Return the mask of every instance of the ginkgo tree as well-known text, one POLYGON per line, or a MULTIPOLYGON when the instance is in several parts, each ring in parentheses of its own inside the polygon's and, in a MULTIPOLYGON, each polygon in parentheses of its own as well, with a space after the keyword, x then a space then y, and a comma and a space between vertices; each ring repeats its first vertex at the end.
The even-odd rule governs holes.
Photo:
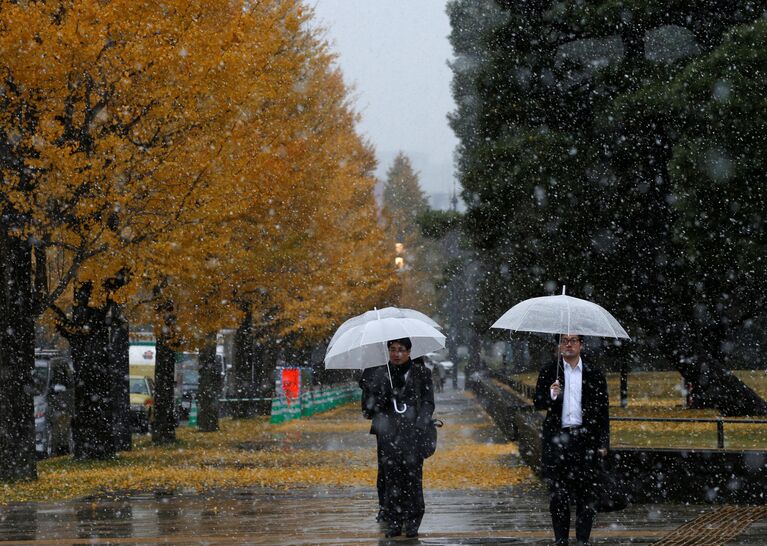
POLYGON ((307 30, 301 37, 309 53, 300 70, 294 72, 282 99, 285 109, 277 124, 281 132, 266 145, 251 141, 252 149, 244 148, 248 161, 243 174, 249 189, 257 194, 243 214, 231 219, 232 246, 239 251, 237 258, 221 261, 231 292, 226 300, 234 301, 242 312, 242 322, 238 331, 249 333, 236 338, 240 343, 236 351, 235 372, 239 397, 255 394, 251 369, 257 369, 257 385, 267 381, 270 364, 262 359, 257 364, 249 350, 253 337, 265 332, 280 336, 299 333, 302 343, 317 343, 330 334, 333 327, 351 314, 383 301, 396 283, 387 253, 390 246, 378 224, 378 216, 372 192, 374 159, 371 150, 354 131, 356 116, 348 103, 347 90, 324 43, 307 30))
MULTIPOLYGON (((243 10, 228 2, 166 3, 160 6, 147 2, 50 2, 38 3, 3 2, 0 11, 0 47, 3 72, 2 114, 2 218, 0 222, 4 269, 4 318, 15 330, 4 329, 3 346, 7 356, 1 367, 10 379, 0 387, 0 400, 4 407, 0 443, 0 459, 9 463, 0 470, 1 478, 34 476, 31 397, 29 393, 33 364, 33 319, 55 303, 76 278, 80 307, 89 307, 93 289, 103 292, 101 283, 94 283, 82 266, 98 258, 96 272, 113 274, 121 268, 119 249, 151 238, 193 202, 195 183, 189 180, 186 160, 215 133, 209 130, 228 112, 209 98, 226 82, 226 54, 239 39, 234 22, 243 17, 243 10), (144 214, 169 193, 185 197, 190 202, 165 199, 165 215, 144 214), (49 285, 48 260, 54 256, 61 274, 49 285)), ((76 379, 82 397, 76 393, 76 406, 81 409, 96 398, 104 411, 74 419, 76 432, 83 422, 105 431, 108 427, 106 388, 87 393, 101 382, 93 350, 80 354, 75 343, 76 379)), ((93 313, 73 313, 63 328, 71 336, 92 333, 93 313)), ((110 456, 113 449, 99 437, 84 435, 82 455, 110 456)))
MULTIPOLYGON (((0 382, 0 480, 31 477, 35 474, 31 390, 35 319, 47 309, 55 309, 62 331, 79 341, 84 354, 75 355, 80 409, 96 400, 93 425, 82 437, 81 456, 109 457, 115 449, 108 442, 109 394, 96 370, 104 351, 93 346, 94 325, 108 321, 107 302, 131 303, 136 317, 148 308, 156 310, 154 317, 170 315, 196 332, 209 332, 238 318, 222 296, 223 279, 233 279, 226 264, 261 266, 264 270, 279 271, 269 260, 245 259, 231 232, 244 217, 266 210, 284 196, 282 210, 295 210, 291 192, 302 185, 307 163, 290 145, 301 133, 300 105, 284 99, 300 91, 301 73, 326 53, 305 27, 307 15, 298 1, 278 0, 257 3, 221 1, 163 2, 81 0, 64 2, 0 3, 0 66, 3 71, 0 117, 0 253, 2 321, 0 368, 4 381, 0 382)), ((250 231, 254 249, 275 233, 273 249, 289 247, 280 222, 263 222, 259 214, 250 231)), ((363 210, 376 242, 374 212, 368 201, 363 210)), ((157 320, 158 329, 179 339, 200 339, 171 332, 157 320)), ((389 284, 385 270, 368 283, 389 284)), ((363 175, 356 191, 365 192, 370 180, 363 175)), ((329 189, 349 180, 323 180, 329 189)), ((318 193, 308 191, 305 198, 312 201, 318 193)), ((316 217, 330 213, 318 207, 316 217)))

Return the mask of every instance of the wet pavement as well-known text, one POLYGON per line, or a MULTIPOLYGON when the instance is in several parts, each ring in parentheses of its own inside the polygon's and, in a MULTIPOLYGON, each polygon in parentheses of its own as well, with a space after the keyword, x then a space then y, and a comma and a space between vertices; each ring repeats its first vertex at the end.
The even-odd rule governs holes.
MULTIPOLYGON (((386 540, 374 517, 378 507, 374 487, 294 487, 290 489, 244 488, 197 493, 159 494, 134 494, 118 498, 98 497, 54 503, 23 503, 0 507, 0 542, 10 544, 58 545, 65 544, 240 544, 268 545, 351 544, 517 544, 546 545, 552 543, 545 488, 532 478, 516 485, 480 489, 466 483, 464 487, 435 488, 425 479, 426 513, 417 539, 386 540)), ((767 511, 762 507, 749 508, 702 505, 655 504, 631 506, 622 512, 598 515, 592 538, 593 544, 676 545, 767 545, 767 511)), ((353 406, 333 413, 332 421, 315 416, 323 426, 312 428, 311 423, 284 427, 273 439, 279 443, 283 439, 323 453, 329 451, 368 453, 374 465, 374 439, 350 424, 362 419, 353 406)), ((437 395, 437 412, 447 425, 444 430, 461 432, 440 434, 440 450, 448 451, 468 434, 474 442, 507 444, 472 396, 449 388, 437 395)), ((503 465, 514 466, 523 464, 514 456, 506 456, 503 465)))

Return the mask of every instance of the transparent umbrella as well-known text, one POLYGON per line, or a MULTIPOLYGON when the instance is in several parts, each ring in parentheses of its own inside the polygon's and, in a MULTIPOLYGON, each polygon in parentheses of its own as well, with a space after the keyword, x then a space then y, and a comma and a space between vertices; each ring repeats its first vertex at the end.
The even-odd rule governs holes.
MULTIPOLYGON (((419 319, 387 317, 368 321, 348 329, 340 335, 328 351, 325 358, 325 369, 363 369, 386 364, 392 386, 391 371, 388 367, 389 358, 387 341, 408 338, 412 343, 410 357, 415 358, 445 347, 445 336, 433 327, 419 319)), ((401 413, 407 409, 399 409, 394 399, 395 410, 401 413)))
POLYGON ((441 329, 440 325, 425 314, 413 309, 392 307, 386 307, 381 309, 375 309, 353 317, 341 324, 334 334, 329 343, 326 353, 330 351, 330 349, 341 336, 350 329, 368 322, 385 318, 410 318, 420 320, 437 329, 441 329))
POLYGON ((593 302, 565 295, 564 287, 562 295, 537 297, 525 300, 515 305, 501 316, 491 327, 516 331, 556 334, 563 334, 630 339, 626 331, 608 311, 593 302))
POLYGON ((499 318, 491 327, 516 331, 534 332, 558 334, 566 333, 590 336, 630 339, 629 335, 610 313, 595 303, 565 295, 532 298, 516 304, 499 318))

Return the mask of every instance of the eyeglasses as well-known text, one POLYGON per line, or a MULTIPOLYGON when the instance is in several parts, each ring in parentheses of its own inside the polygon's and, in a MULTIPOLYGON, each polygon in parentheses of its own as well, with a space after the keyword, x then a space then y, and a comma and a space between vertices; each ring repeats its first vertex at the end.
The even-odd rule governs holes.
POLYGON ((560 342, 561 345, 574 345, 581 342, 579 338, 562 338, 560 342))
POLYGON ((410 352, 410 350, 405 348, 396 348, 392 346, 393 347, 389 347, 388 349, 390 353, 406 353, 410 352))

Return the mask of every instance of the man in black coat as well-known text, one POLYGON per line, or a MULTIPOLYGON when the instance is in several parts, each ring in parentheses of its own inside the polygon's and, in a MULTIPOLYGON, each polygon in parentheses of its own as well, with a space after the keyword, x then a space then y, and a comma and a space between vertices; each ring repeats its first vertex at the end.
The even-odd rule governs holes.
POLYGON ((372 418, 371 433, 376 435, 379 454, 379 476, 383 483, 383 518, 387 524, 386 537, 399 536, 404 531, 408 537, 416 537, 425 509, 422 485, 423 457, 419 449, 419 445, 431 420, 434 409, 433 385, 430 371, 421 363, 415 363, 410 358, 411 341, 405 338, 387 342, 389 353, 389 368, 382 366, 375 368, 366 378, 366 390, 363 394, 363 411, 367 417, 372 418))
POLYGON ((570 526, 570 502, 576 502, 576 538, 579 546, 588 544, 595 514, 594 505, 594 484, 597 474, 598 457, 606 457, 609 446, 609 401, 605 374, 596 367, 582 362, 581 355, 583 341, 581 335, 563 334, 559 337, 562 361, 545 366, 540 372, 537 383, 534 403, 537 410, 547 410, 542 431, 543 446, 542 467, 544 477, 550 486, 550 510, 557 546, 567 546, 570 526))

